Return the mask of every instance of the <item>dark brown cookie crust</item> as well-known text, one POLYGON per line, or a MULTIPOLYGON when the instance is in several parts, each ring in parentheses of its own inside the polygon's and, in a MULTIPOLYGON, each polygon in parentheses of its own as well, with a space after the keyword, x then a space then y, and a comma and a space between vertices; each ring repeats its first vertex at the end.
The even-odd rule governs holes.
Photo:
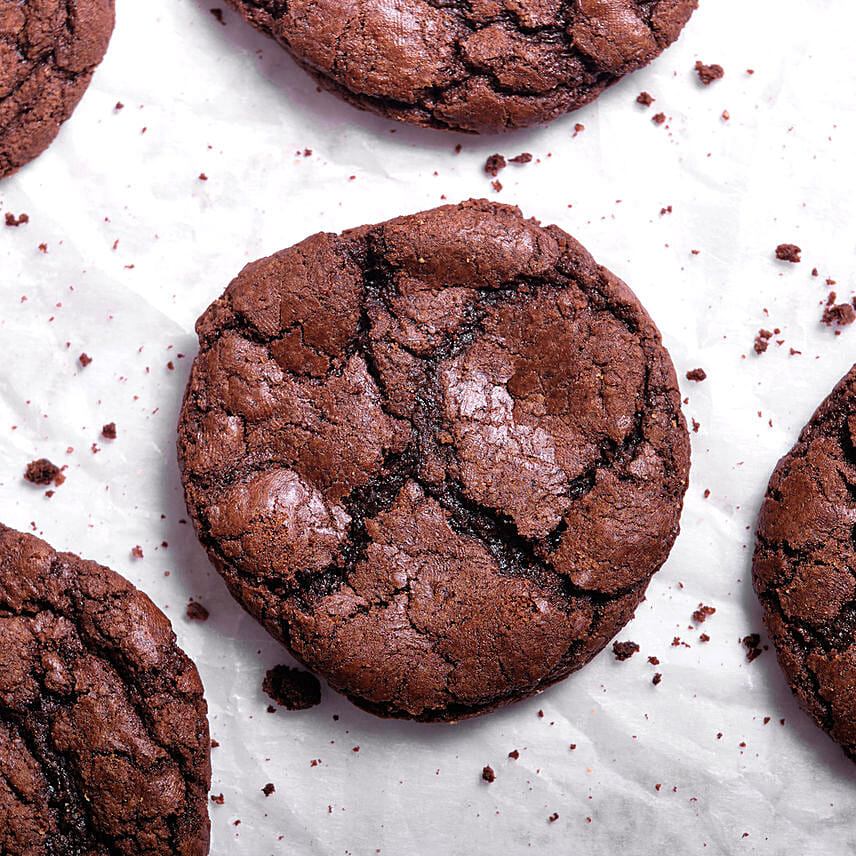
POLYGON ((826 730, 856 761, 856 556, 854 541, 856 517, 856 371, 855 365, 825 400, 802 431, 794 448, 779 462, 772 475, 758 519, 753 567, 753 585, 764 607, 766 627, 777 650, 778 660, 797 699, 822 729, 826 730))
POLYGON ((627 73, 647 64, 676 39, 697 5, 697 0, 473 0, 469 3, 441 0, 363 0, 350 4, 332 0, 226 0, 252 25, 276 39, 320 84, 356 106, 390 118, 426 126, 480 132, 494 132, 545 122, 585 105, 627 73))
POLYGON ((196 323, 200 342, 180 417, 178 445, 187 503, 203 544, 236 598, 299 658, 356 703, 378 714, 429 720, 459 719, 534 693, 582 666, 628 621, 674 541, 689 467, 689 444, 672 365, 655 326, 630 290, 563 231, 522 218, 518 209, 481 200, 452 205, 335 235, 321 234, 246 267, 196 323))
POLYGON ((207 793, 210 783, 209 734, 202 686, 194 665, 176 646, 170 623, 148 598, 111 570, 68 553, 57 553, 43 541, 0 525, 0 851, 7 856, 176 856, 203 856, 208 853, 207 793))
POLYGON ((93 72, 104 56, 114 25, 114 0, 41 0, 37 3, 26 0, 0 0, 0 179, 9 176, 43 152, 55 138, 61 125, 71 114, 89 85, 93 72))

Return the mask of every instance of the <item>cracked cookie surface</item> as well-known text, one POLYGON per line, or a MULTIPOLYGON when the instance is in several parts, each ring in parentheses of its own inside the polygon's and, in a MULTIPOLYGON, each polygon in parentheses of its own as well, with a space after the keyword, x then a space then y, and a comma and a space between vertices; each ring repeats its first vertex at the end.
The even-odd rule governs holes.
POLYGON ((10 175, 43 152, 55 138, 62 123, 68 119, 89 85, 93 73, 105 54, 114 24, 114 0, 0 0, 0 179, 10 175))
POLYGON ((169 621, 148 598, 111 570, 68 553, 57 553, 43 541, 0 525, 0 819, 0 852, 8 856, 205 856, 208 852, 207 793, 210 781, 209 734, 202 688, 195 666, 177 647, 169 621))
POLYGON ((203 544, 235 597, 299 658, 359 705, 379 714, 438 721, 472 715, 538 691, 583 665, 628 621, 675 539, 689 465, 689 444, 672 365, 655 326, 630 290, 557 226, 544 228, 507 206, 476 199, 333 235, 322 233, 246 267, 196 323, 201 347, 192 369, 180 418, 178 447, 187 503, 203 544))
POLYGON ((825 400, 802 431, 795 447, 779 462, 771 478, 757 524, 753 571, 754 586, 765 611, 765 620, 781 666, 797 699, 814 720, 856 761, 856 549, 856 384, 855 365, 825 400))
POLYGON ((478 132, 492 132, 546 122, 594 100, 608 86, 654 59, 676 39, 698 3, 693 0, 433 0, 226 0, 252 25, 276 39, 321 85, 359 107, 391 118, 421 125, 478 132))

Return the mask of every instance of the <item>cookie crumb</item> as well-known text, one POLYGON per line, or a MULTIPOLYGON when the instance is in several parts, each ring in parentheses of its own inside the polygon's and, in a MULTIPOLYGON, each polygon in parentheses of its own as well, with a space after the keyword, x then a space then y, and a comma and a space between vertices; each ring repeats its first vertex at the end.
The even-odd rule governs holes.
POLYGON ((648 663, 652 664, 653 665, 659 665, 660 662, 658 657, 654 656, 649 656, 648 659, 648 663))
POLYGON ((220 8, 211 8, 210 12, 215 19, 222 25, 225 26, 226 24, 224 17, 223 10, 220 8))
POLYGON ((662 125, 666 120, 666 116, 664 112, 659 112, 652 117, 652 122, 658 125, 662 125))
POLYGON ((640 650, 640 646, 636 643, 632 641, 619 642, 617 641, 613 643, 613 652, 616 660, 621 661, 627 660, 640 650))
POLYGON ((24 475, 24 479, 29 482, 36 485, 47 485, 52 483, 57 487, 61 485, 65 480, 60 467, 58 467, 46 458, 42 458, 28 462, 24 475))
POLYGON ((493 177, 497 176, 500 170, 504 169, 507 164, 505 157, 499 153, 495 153, 487 158, 484 168, 485 173, 493 177))
POLYGON ((310 708, 320 703, 321 697, 321 690, 319 680, 313 675, 306 671, 283 665, 278 665, 267 671, 262 686, 263 691, 279 705, 289 710, 301 710, 310 708))
POLYGON ((759 331, 755 339, 753 347, 756 353, 760 355, 768 349, 769 344, 769 340, 774 334, 770 331, 762 328, 759 331))
POLYGON ((191 600, 186 607, 186 617, 190 620, 196 620, 204 622, 209 618, 210 614, 209 610, 199 602, 191 600))
POLYGON ((491 783, 495 781, 496 777, 494 770, 489 766, 485 766, 482 771, 482 779, 487 782, 491 783))
POLYGON ((519 758, 519 751, 515 749, 508 753, 508 757, 514 760, 520 759, 519 758))
POLYGON ((692 617, 693 621, 697 623, 704 623, 709 616, 715 614, 716 608, 699 603, 698 608, 693 612, 692 617))
POLYGON ((275 785, 269 782, 261 789, 265 796, 268 797, 276 791, 275 785))
POLYGON ((113 422, 103 425, 101 433, 104 438, 113 440, 117 438, 117 433, 116 424, 113 422))
POLYGON ((509 159, 507 162, 517 164, 525 164, 531 162, 533 158, 532 154, 528 152, 523 152, 518 155, 509 159))
POLYGON ((18 227, 29 222, 29 217, 26 213, 22 213, 17 217, 10 212, 6 212, 5 217, 5 225, 8 227, 18 227))
MULTIPOLYGON (((856 320, 856 311, 852 305, 847 303, 836 304, 829 302, 825 308, 821 319, 822 323, 830 327, 834 325, 841 326, 846 326, 852 323, 856 320)), ((831 292, 833 302, 835 298, 835 293, 831 292)))
POLYGON ((636 102, 646 107, 650 106, 656 100, 647 91, 643 91, 636 97, 636 102))
POLYGON ((142 559, 144 556, 142 548, 140 545, 136 545, 132 548, 131 553, 132 557, 136 559, 142 559))
POLYGON ((81 353, 78 359, 82 367, 86 367, 92 362, 92 358, 85 353, 81 353))
POLYGON ((549 823, 553 823, 558 820, 559 816, 558 812, 555 812, 547 818, 549 823))
POLYGON ((704 381, 707 376, 705 370, 702 368, 696 368, 686 373, 686 378, 691 381, 700 382, 704 381))
POLYGON ((575 137, 579 134, 585 130, 585 126, 580 123, 575 123, 573 137, 575 137))
POLYGON ((662 674, 658 672, 656 673, 655 673, 652 679, 652 684, 656 686, 660 684, 662 680, 662 674))
POLYGON ((780 260, 792 263, 799 263, 801 260, 801 248, 794 244, 784 243, 777 246, 775 252, 776 258, 780 260))
POLYGON ((707 65, 698 60, 695 65, 695 69, 702 84, 706 86, 710 85, 714 81, 720 79, 724 76, 724 70, 722 66, 718 64, 713 64, 707 65))
POLYGON ((224 795, 221 793, 218 795, 211 795, 211 801, 218 805, 224 805, 225 801, 224 795))
POLYGON ((760 634, 756 633, 752 633, 742 638, 741 642, 746 649, 746 653, 747 661, 751 663, 755 659, 760 656, 763 652, 760 646, 760 634))

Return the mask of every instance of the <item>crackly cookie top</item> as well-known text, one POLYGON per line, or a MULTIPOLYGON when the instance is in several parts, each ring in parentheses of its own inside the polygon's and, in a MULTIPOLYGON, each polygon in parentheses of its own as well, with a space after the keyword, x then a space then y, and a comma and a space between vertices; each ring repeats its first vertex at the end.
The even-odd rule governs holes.
POLYGON ((0 525, 0 836, 0 852, 8 856, 204 856, 208 853, 207 792, 210 778, 209 735, 201 683, 194 666, 176 646, 170 623, 148 598, 113 571, 67 553, 57 553, 43 541, 0 525))
POLYGON ((800 434, 798 443, 775 467, 758 520, 753 568, 754 587, 765 609, 765 620, 782 667, 798 700, 818 723, 856 760, 856 553, 854 534, 856 523, 856 369, 855 365, 826 399, 800 434))
POLYGON ((320 82, 358 106, 398 119, 424 125, 474 131, 495 131, 543 122, 588 103, 624 74, 647 64, 677 38, 698 0, 398 0, 228 0, 248 21, 277 40, 320 82))
POLYGON ((427 719, 456 718, 529 694, 587 662, 626 621, 673 544, 689 468, 688 441, 672 366, 655 326, 629 290, 563 231, 521 218, 518 209, 481 200, 448 206, 335 235, 319 234, 247 267, 197 322, 200 348, 188 385, 179 426, 179 450, 187 501, 203 543, 236 597, 301 659, 360 704, 378 713, 427 719))
POLYGON ((88 86, 93 72, 104 56, 114 26, 114 0, 0 0, 0 178, 8 176, 37 156, 53 141, 62 123, 69 117, 88 86))

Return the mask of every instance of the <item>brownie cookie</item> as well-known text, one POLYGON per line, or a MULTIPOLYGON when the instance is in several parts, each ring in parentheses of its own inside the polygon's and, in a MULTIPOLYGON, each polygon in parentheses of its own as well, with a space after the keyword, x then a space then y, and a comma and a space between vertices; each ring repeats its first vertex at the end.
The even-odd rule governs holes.
POLYGON ((179 455, 188 506, 204 546, 236 598, 303 662, 356 702, 376 714, 429 720, 456 719, 532 694, 587 663, 630 618, 675 539, 689 465, 688 439, 672 365, 655 326, 630 290, 560 229, 522 218, 518 209, 481 200, 448 206, 335 235, 322 233, 246 267, 196 323, 201 346, 187 388, 179 424, 179 455))
POLYGON ((43 541, 0 525, 0 852, 6 856, 203 856, 208 853, 207 792, 210 784, 209 735, 202 687, 193 663, 176 646, 170 623, 148 598, 111 570, 68 553, 57 553, 43 541))
POLYGON ((356 106, 391 118, 427 126, 479 132, 492 132, 545 122, 589 103, 624 75, 647 64, 676 39, 697 5, 697 0, 473 0, 467 3, 438 0, 362 0, 346 4, 335 0, 227 0, 253 26, 273 37, 323 86, 356 106))
POLYGON ((0 0, 0 179, 12 174, 47 148, 56 136, 62 123, 69 117, 89 85, 93 72, 104 56, 114 25, 114 0, 0 0))
POLYGON ((753 571, 754 588, 764 606, 766 627, 777 650, 779 662, 797 699, 812 717, 856 761, 856 544, 856 369, 855 365, 817 410, 791 451, 779 462, 771 478, 757 524, 753 571))

